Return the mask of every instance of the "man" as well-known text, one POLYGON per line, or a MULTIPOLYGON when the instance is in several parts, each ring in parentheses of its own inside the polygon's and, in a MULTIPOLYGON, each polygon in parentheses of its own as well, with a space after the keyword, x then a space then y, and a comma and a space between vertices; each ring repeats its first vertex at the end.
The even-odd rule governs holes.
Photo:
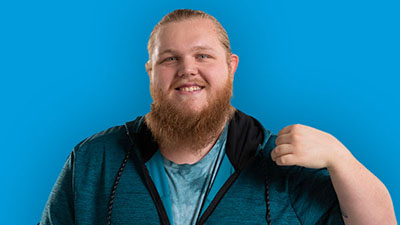
POLYGON ((41 224, 291 224, 396 224, 393 206, 387 189, 377 178, 358 162, 338 140, 328 133, 306 126, 298 124, 285 127, 276 135, 267 130, 255 119, 233 108, 230 104, 234 74, 238 64, 238 56, 231 52, 228 36, 217 20, 204 12, 189 10, 177 10, 165 16, 154 29, 148 43, 149 61, 145 64, 150 80, 150 91, 154 101, 148 114, 122 126, 113 127, 86 139, 76 146, 67 161, 55 185, 43 212, 41 224))

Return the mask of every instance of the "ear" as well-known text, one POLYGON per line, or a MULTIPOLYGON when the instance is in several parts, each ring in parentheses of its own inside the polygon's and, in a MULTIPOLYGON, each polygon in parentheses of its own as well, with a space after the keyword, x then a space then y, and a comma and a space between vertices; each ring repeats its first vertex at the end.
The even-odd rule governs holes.
POLYGON ((230 65, 229 63, 231 73, 232 79, 233 80, 234 75, 237 68, 239 62, 239 58, 238 55, 232 53, 229 57, 230 57, 230 65))
POLYGON ((151 75, 152 69, 151 62, 149 59, 145 64, 145 68, 147 72, 150 79, 151 79, 151 75))

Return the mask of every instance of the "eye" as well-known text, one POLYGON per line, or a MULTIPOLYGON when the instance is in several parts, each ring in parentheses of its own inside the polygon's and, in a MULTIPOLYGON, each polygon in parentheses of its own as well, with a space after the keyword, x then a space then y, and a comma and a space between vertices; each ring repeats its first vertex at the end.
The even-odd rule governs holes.
POLYGON ((173 62, 177 60, 178 58, 173 56, 169 56, 169 57, 162 58, 159 63, 161 64, 166 63, 173 62))
POLYGON ((176 60, 176 57, 168 57, 163 61, 172 61, 176 60))
POLYGON ((199 54, 198 56, 200 59, 204 59, 209 58, 209 55, 205 54, 199 54))

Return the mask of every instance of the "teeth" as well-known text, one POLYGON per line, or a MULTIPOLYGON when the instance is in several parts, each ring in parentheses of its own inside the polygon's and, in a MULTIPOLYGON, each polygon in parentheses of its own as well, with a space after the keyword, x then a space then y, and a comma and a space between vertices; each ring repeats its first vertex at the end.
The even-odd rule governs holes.
POLYGON ((198 86, 192 86, 190 87, 184 87, 180 89, 187 92, 191 92, 196 91, 202 89, 198 86))

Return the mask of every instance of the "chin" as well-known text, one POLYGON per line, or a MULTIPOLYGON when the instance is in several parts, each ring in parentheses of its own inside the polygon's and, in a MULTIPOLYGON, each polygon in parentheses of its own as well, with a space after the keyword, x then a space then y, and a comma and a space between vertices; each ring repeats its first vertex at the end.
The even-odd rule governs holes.
POLYGON ((182 110, 183 111, 188 112, 199 113, 201 112, 208 107, 208 104, 206 102, 202 101, 198 101, 191 99, 185 99, 187 100, 179 101, 174 101, 173 105, 177 108, 182 110))
POLYGON ((203 112, 206 107, 205 106, 201 107, 197 106, 184 105, 183 107, 184 107, 182 111, 185 113, 194 115, 198 115, 203 112))

